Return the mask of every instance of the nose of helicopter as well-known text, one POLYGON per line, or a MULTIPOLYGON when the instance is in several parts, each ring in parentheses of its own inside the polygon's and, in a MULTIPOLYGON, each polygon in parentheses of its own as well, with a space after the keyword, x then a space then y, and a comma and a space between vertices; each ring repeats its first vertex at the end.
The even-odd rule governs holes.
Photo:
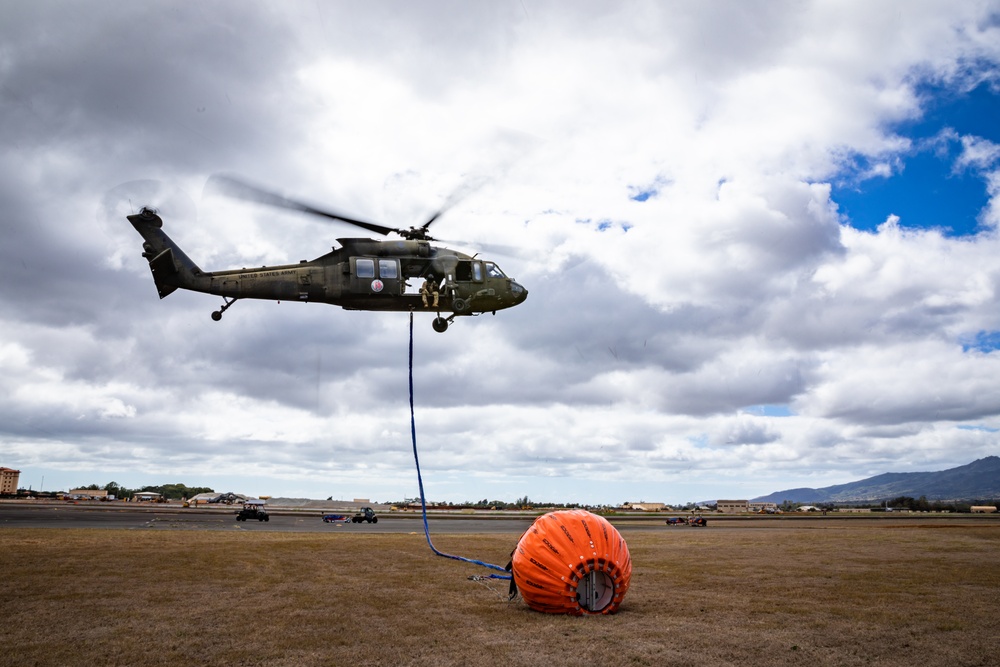
POLYGON ((511 291, 514 298, 514 305, 519 304, 526 300, 528 292, 524 287, 515 281, 511 281, 511 291))

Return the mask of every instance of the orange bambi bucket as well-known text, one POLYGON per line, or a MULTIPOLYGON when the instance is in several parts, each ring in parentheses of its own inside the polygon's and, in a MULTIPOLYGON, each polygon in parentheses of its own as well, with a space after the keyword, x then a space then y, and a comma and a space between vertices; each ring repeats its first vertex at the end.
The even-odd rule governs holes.
POLYGON ((533 609, 541 612, 577 615, 616 613, 628 589, 631 575, 631 559, 627 545, 618 531, 604 518, 583 510, 554 511, 539 517, 520 539, 514 551, 511 564, 513 580, 526 603, 533 609))

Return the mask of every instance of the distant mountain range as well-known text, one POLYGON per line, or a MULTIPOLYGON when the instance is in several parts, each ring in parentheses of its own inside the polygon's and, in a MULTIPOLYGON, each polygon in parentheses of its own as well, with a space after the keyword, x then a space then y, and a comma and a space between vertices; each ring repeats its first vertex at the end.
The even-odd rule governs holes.
POLYGON ((966 465, 938 472, 886 473, 855 482, 817 489, 809 488, 798 488, 781 491, 753 499, 756 502, 772 502, 780 504, 785 501, 810 504, 825 503, 873 502, 905 496, 916 498, 924 496, 929 500, 945 500, 949 501, 1000 498, 1000 457, 990 456, 966 465))

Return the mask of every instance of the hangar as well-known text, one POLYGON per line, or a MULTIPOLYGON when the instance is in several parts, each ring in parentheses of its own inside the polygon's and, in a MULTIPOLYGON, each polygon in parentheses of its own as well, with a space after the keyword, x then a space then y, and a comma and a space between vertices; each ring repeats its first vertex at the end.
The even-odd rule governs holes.
POLYGON ((72 489, 68 492, 67 496, 73 499, 96 500, 107 500, 109 496, 109 491, 102 489, 72 489))

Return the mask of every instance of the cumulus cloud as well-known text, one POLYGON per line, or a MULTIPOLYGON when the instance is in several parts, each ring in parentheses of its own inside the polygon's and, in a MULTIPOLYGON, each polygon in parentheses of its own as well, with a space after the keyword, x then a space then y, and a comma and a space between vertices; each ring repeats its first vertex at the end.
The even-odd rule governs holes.
POLYGON ((445 206, 434 232, 475 247, 530 289, 519 308, 459 322, 442 336, 417 317, 413 371, 417 424, 432 496, 450 499, 529 496, 590 502, 620 502, 624 493, 675 501, 832 483, 889 470, 939 469, 995 453, 1000 410, 994 386, 998 322, 998 139, 944 129, 928 144, 905 133, 933 104, 933 90, 958 95, 996 79, 1000 40, 992 5, 910 3, 902 14, 896 6, 819 2, 770 4, 504 3, 480 7, 444 2, 356 7, 306 2, 73 8, 45 1, 2 10, 0 72, 1 201, 0 463, 68 485, 110 481, 163 482, 166 474, 210 485, 253 483, 272 495, 401 496, 415 494, 409 438, 407 316, 352 312, 311 304, 240 301, 219 324, 208 319, 219 299, 181 291, 159 301, 136 234, 123 217, 143 205, 158 206, 171 235, 205 271, 315 259, 358 231, 203 193, 212 173, 234 173, 297 197, 392 226, 417 225, 445 206), (859 229, 839 207, 833 185, 899 177, 912 151, 959 146, 953 167, 980 180, 989 198, 978 235, 950 236, 888 216, 877 229, 859 229))

